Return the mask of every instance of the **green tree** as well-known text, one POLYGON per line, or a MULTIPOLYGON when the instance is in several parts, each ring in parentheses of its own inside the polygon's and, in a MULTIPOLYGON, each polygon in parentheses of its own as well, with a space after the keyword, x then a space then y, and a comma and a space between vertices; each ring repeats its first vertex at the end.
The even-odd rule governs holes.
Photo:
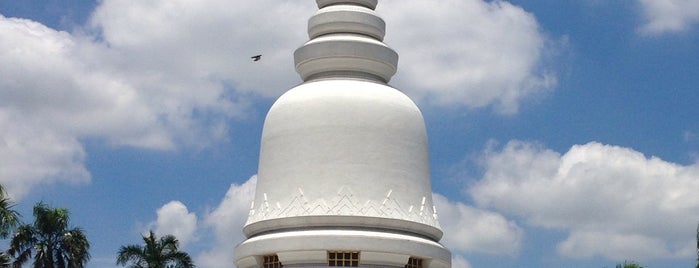
POLYGON ((14 236, 12 237, 8 251, 15 259, 13 263, 13 267, 19 267, 33 258, 33 268, 80 268, 84 267, 90 258, 88 240, 82 229, 76 227, 72 228, 69 227, 69 211, 64 208, 52 208, 43 203, 39 203, 34 206, 33 213, 35 219, 33 224, 25 224, 20 226, 14 236))
POLYGON ((143 236, 143 241, 146 245, 133 245, 123 246, 119 249, 116 264, 133 268, 191 268, 195 267, 191 258, 187 253, 179 250, 179 242, 174 235, 167 235, 157 239, 153 231, 150 231, 148 236, 143 236))
MULTIPOLYGON (((8 238, 11 233, 16 229, 19 224, 19 220, 20 214, 13 210, 14 204, 7 196, 3 186, 0 184, 0 238, 4 239, 8 238)), ((10 265, 10 257, 4 252, 0 252, 0 267, 6 267, 10 265)))
POLYGON ((616 268, 644 268, 644 267, 637 263, 632 261, 633 262, 626 262, 626 261, 622 264, 618 264, 617 263, 616 268))

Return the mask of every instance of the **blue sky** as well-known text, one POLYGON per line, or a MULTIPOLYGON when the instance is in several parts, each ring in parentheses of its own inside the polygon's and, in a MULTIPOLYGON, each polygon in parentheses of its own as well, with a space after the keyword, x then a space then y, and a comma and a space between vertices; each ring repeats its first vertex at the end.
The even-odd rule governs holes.
MULTIPOLYGON (((649 267, 691 267, 696 260, 694 236, 699 218, 699 58, 699 0, 566 1, 493 1, 472 0, 412 1, 383 0, 377 10, 387 23, 386 42, 400 53, 399 72, 390 83, 412 97, 424 112, 430 143, 433 190, 445 236, 442 242, 452 250, 455 267, 612 267, 625 259, 638 261, 649 267)), ((292 51, 306 41, 306 21, 316 9, 313 1, 246 0, 158 0, 148 1, 28 0, 0 2, 0 182, 6 187, 26 221, 31 221, 31 206, 40 201, 72 210, 72 223, 85 229, 92 244, 92 267, 114 267, 115 251, 122 245, 140 242, 140 234, 150 229, 177 235, 200 267, 231 267, 232 247, 242 239, 241 231, 254 189, 260 135, 265 113, 278 95, 301 82, 292 67, 292 51), (249 56, 263 53, 263 61, 252 63, 249 56)))

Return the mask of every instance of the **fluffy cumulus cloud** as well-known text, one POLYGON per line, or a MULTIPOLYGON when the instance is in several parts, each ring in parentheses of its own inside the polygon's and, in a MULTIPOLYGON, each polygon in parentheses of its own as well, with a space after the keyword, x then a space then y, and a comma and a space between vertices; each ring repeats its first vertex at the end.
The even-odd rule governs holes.
POLYGON ((646 22, 641 30, 646 33, 651 34, 659 34, 671 32, 678 32, 686 30, 699 22, 699 1, 687 0, 639 0, 643 10, 646 22))
POLYGON ((20 198, 30 191, 34 186, 59 180, 67 182, 80 183, 90 182, 90 175, 83 165, 85 153, 80 144, 74 137, 62 135, 45 128, 35 128, 21 122, 16 122, 7 114, 0 113, 0 182, 13 199, 20 198))
POLYGON ((499 112, 508 113, 516 112, 522 99, 552 90, 556 83, 555 74, 541 66, 547 52, 555 49, 540 30, 535 17, 521 8, 504 1, 460 0, 439 1, 381 1, 378 11, 387 21, 387 43, 400 53, 399 71, 395 80, 396 84, 411 95, 438 105, 477 107, 494 106, 499 112))
POLYGON ((468 190, 480 206, 491 208, 506 214, 521 217, 530 225, 540 227, 569 231, 568 237, 557 245, 558 253, 566 257, 581 258, 601 256, 613 259, 643 259, 685 257, 692 255, 693 233, 696 227, 696 217, 699 213, 699 196, 695 194, 699 186, 699 165, 681 165, 646 156, 631 149, 592 142, 587 144, 574 146, 563 155, 536 144, 512 140, 500 150, 488 149, 484 156, 485 172, 483 178, 468 190))
POLYGON ((197 217, 195 213, 189 212, 187 207, 182 203, 178 201, 171 201, 157 210, 157 221, 151 224, 154 228, 155 233, 159 236, 170 235, 174 235, 179 240, 181 247, 185 247, 188 243, 194 239, 197 226, 197 217))
POLYGON ((211 211, 207 213, 204 220, 207 227, 213 228, 216 235, 217 240, 212 248, 207 251, 203 252, 196 257, 196 262, 199 267, 216 268, 230 267, 233 257, 233 250, 236 245, 245 239, 242 229, 247 219, 249 213, 250 205, 254 198, 255 189, 257 177, 253 176, 242 185, 232 184, 221 203, 211 211))
POLYGON ((440 223, 443 230, 447 235, 440 241, 444 244, 457 256, 457 253, 474 252, 497 254, 504 254, 515 255, 519 250, 521 246, 523 237, 523 230, 515 223, 506 219, 504 216, 497 213, 478 209, 459 202, 451 202, 444 197, 438 194, 433 194, 434 200, 437 209, 440 223))
POLYGON ((52 181, 89 181, 90 176, 83 164, 85 153, 76 136, 70 133, 74 129, 96 127, 95 121, 90 122, 82 112, 86 106, 99 105, 100 94, 79 88, 78 83, 90 83, 90 81, 76 81, 74 74, 84 68, 71 59, 71 50, 77 45, 70 34, 55 31, 35 22, 21 19, 6 18, 0 15, 0 85, 0 161, 0 181, 14 198, 20 198, 35 185, 52 181), (76 124, 91 124, 80 127, 76 124))

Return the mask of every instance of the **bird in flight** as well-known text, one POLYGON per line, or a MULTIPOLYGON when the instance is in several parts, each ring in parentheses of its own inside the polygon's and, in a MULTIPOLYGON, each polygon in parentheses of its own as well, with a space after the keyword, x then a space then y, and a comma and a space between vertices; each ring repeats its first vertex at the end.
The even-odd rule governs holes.
POLYGON ((256 55, 251 57, 255 62, 260 60, 262 55, 256 55))

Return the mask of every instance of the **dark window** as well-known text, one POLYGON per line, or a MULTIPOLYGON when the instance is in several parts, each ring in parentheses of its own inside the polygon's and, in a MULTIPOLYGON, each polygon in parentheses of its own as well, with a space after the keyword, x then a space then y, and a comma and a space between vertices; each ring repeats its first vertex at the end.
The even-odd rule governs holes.
POLYGON ((360 254, 358 251, 328 251, 328 265, 332 267, 358 267, 360 254))
POLYGON ((263 264, 262 268, 282 268, 283 266, 279 259, 277 255, 267 255, 263 256, 263 264))
POLYGON ((408 264, 405 265, 405 268, 423 268, 422 264, 423 260, 418 258, 410 257, 412 258, 409 258, 408 264))

